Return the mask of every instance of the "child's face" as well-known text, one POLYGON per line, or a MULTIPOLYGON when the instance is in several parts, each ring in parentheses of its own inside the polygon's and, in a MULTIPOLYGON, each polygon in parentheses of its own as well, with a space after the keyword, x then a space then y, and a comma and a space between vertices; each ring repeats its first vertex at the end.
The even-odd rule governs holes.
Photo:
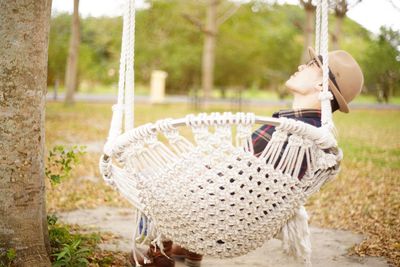
POLYGON ((320 90, 318 86, 322 83, 322 71, 314 60, 313 60, 308 63, 298 66, 298 71, 291 76, 285 83, 286 87, 293 93, 302 94, 302 95, 315 94, 316 90, 320 90))

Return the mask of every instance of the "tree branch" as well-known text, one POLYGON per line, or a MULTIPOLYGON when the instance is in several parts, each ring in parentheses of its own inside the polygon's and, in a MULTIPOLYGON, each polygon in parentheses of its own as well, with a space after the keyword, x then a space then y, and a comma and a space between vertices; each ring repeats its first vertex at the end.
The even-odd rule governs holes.
POLYGON ((341 17, 341 18, 345 17, 346 14, 348 10, 348 4, 347 0, 336 0, 335 9, 335 14, 337 17, 341 17))
POLYGON ((316 8, 317 7, 313 5, 312 0, 306 0, 308 1, 300 0, 300 4, 304 7, 305 10, 309 10, 314 11, 316 8))
POLYGON ((393 1, 394 0, 388 0, 388 1, 393 7, 394 8, 399 12, 400 12, 400 7, 396 5, 395 4, 393 1))
POLYGON ((234 6, 233 6, 228 10, 219 18, 217 20, 217 27, 224 23, 227 20, 239 9, 241 5, 239 4, 234 4, 234 6))
POLYGON ((193 25, 197 27, 200 31, 206 33, 207 31, 204 25, 201 21, 201 20, 196 17, 190 15, 185 13, 182 13, 182 16, 187 20, 193 25))
POLYGON ((363 1, 361 0, 356 0, 358 1, 354 1, 356 2, 352 4, 348 9, 351 9, 363 1))
POLYGON ((363 1, 361 0, 357 0, 352 3, 349 3, 349 0, 336 0, 335 7, 334 6, 335 11, 335 15, 338 17, 345 17, 348 11, 353 8, 357 5, 363 1))

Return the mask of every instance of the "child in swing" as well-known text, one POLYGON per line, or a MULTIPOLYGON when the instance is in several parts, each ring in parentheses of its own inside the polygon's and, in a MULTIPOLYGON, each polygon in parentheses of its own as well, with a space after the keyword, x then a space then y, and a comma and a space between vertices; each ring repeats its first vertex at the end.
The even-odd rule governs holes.
MULTIPOLYGON (((273 114, 274 118, 285 117, 295 119, 312 125, 317 127, 321 127, 321 107, 319 98, 319 94, 322 90, 322 57, 317 55, 310 46, 309 51, 311 60, 307 63, 298 67, 298 71, 291 76, 285 83, 287 89, 292 93, 293 97, 292 109, 278 111, 273 114)), ((328 53, 329 63, 329 89, 333 96, 331 101, 332 113, 338 110, 345 113, 349 113, 348 103, 354 99, 361 91, 363 84, 363 75, 360 67, 353 57, 348 53, 342 50, 338 50, 328 53)), ((143 259, 139 259, 139 263, 143 266, 156 267, 173 267, 175 263, 172 258, 184 260, 187 266, 201 266, 202 255, 191 252, 175 244, 171 241, 163 241, 164 251, 168 257, 164 256, 159 250, 151 246, 147 253, 151 263, 144 264, 143 259)), ((269 142, 276 127, 269 125, 263 125, 253 133, 252 138, 255 156, 259 156, 269 142)), ((301 179, 305 172, 307 166, 303 166, 298 178, 301 179)), ((134 260, 132 258, 131 263, 135 266, 134 260)))

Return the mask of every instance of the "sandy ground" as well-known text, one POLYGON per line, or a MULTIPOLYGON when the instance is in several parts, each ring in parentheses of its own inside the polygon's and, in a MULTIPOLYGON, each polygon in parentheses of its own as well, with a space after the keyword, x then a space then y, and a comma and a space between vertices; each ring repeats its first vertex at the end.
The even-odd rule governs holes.
MULTIPOLYGON (((311 227, 313 252, 312 257, 312 262, 314 267, 368 266, 373 267, 378 267, 389 266, 384 258, 347 256, 347 250, 355 244, 360 242, 364 237, 347 231, 343 231, 311 227)), ((100 208, 88 210, 78 210, 66 213, 59 214, 60 220, 66 223, 73 224, 78 224, 86 229, 97 231, 102 231, 111 232, 120 237, 110 243, 101 245, 103 249, 123 251, 130 251, 130 246, 132 229, 133 213, 132 209, 120 208, 100 207, 100 208)), ((201 266, 210 267, 232 267, 236 266, 255 267, 268 267, 283 266, 287 267, 304 266, 300 262, 284 254, 281 248, 281 242, 278 240, 270 240, 264 244, 264 246, 244 256, 232 259, 221 260, 209 257, 205 257, 201 266)), ((176 267, 181 267, 185 266, 183 262, 177 262, 176 267)))

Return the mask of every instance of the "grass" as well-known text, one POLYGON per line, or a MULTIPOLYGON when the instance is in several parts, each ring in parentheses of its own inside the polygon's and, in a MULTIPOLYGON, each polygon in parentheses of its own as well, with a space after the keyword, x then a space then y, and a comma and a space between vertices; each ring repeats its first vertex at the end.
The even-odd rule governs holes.
MULTIPOLYGON (((258 99, 274 101, 280 101, 278 94, 272 89, 267 90, 265 89, 249 88, 241 92, 241 97, 244 99, 258 99)), ((99 95, 106 94, 117 95, 117 84, 109 85, 102 85, 98 84, 91 86, 85 83, 80 86, 79 91, 80 93, 89 94, 99 95)), ((353 101, 353 103, 364 104, 378 103, 377 99, 375 95, 366 94, 362 94, 353 101)), ((135 89, 135 95, 145 96, 149 95, 150 90, 147 86, 138 84, 135 89)), ((238 89, 231 88, 226 90, 226 98, 239 98, 239 93, 238 89)), ((389 99, 389 103, 392 104, 400 105, 400 96, 394 96, 389 99)), ((222 98, 220 90, 214 90, 212 94, 214 98, 222 98)), ((49 94, 53 94, 55 88, 51 86, 48 89, 49 94)), ((63 93, 66 89, 63 87, 58 88, 58 93, 63 93)), ((290 97, 286 97, 285 99, 290 99, 290 97)))
MULTIPOLYGON (((348 114, 335 114, 334 118, 339 132, 339 142, 344 154, 341 173, 336 179, 324 187, 309 200, 308 207, 312 225, 349 230, 365 235, 366 239, 352 249, 352 253, 360 255, 385 256, 389 259, 390 263, 399 266, 400 260, 400 191, 400 111, 384 110, 355 110, 348 114)), ((102 145, 106 139, 111 117, 111 105, 78 103, 73 107, 64 107, 61 103, 47 103, 46 119, 46 144, 47 150, 58 144, 91 144, 102 145)), ((107 205, 112 206, 130 206, 116 192, 104 184, 99 178, 98 163, 101 151, 89 151, 83 157, 79 166, 73 170, 72 177, 57 188, 48 191, 48 202, 49 210, 58 211, 107 205)), ((137 105, 136 110, 137 125, 167 117, 181 117, 188 113, 196 113, 189 105, 177 104, 175 105, 137 105)), ((280 107, 259 108, 248 107, 244 110, 267 116, 280 107)), ((207 111, 226 111, 229 107, 220 106, 211 108, 207 111)))

